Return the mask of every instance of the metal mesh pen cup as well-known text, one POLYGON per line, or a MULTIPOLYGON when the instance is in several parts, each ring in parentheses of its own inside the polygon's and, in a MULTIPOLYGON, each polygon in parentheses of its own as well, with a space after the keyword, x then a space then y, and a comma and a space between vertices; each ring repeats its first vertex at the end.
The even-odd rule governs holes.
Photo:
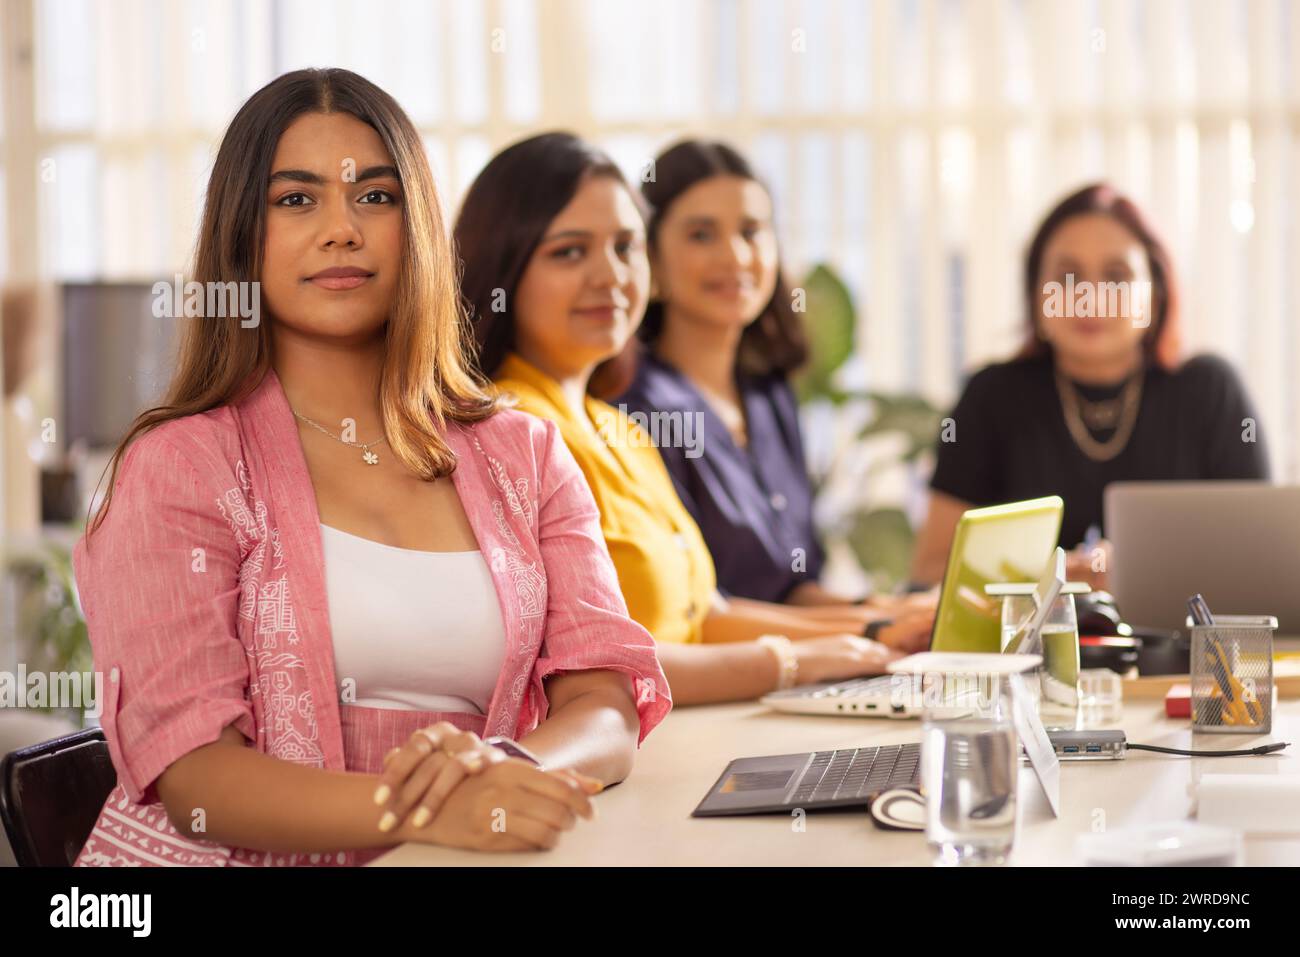
POLYGON ((1216 616, 1214 625, 1191 627, 1191 660, 1190 664, 1192 727, 1194 731, 1251 734, 1265 734, 1271 731, 1273 699, 1273 635, 1277 627, 1277 618, 1269 616, 1216 616))

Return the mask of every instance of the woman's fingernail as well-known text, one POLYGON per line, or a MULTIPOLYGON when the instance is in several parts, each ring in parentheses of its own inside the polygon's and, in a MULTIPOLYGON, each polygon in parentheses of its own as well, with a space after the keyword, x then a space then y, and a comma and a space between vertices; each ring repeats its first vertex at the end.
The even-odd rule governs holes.
POLYGON ((483 760, 481 756, 477 754, 472 754, 466 760, 466 765, 471 772, 477 772, 482 768, 483 760))
POLYGON ((413 817, 412 823, 415 828, 422 828, 431 820, 432 814, 428 808, 420 806, 413 817))
POLYGON ((377 788, 374 794, 373 798, 375 805, 381 805, 385 803, 391 795, 391 789, 388 785, 384 784, 377 788))
POLYGON ((379 830, 386 832, 392 829, 397 824, 397 817, 390 811, 386 811, 379 822, 379 830))

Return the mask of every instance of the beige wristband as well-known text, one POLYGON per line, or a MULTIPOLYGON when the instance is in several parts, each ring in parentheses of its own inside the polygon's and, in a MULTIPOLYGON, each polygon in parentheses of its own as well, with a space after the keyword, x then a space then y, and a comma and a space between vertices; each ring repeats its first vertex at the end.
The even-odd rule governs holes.
POLYGON ((769 649, 776 658, 779 666, 779 673, 777 690, 784 690, 794 686, 797 682, 799 669, 798 662, 792 643, 788 637, 777 635, 764 635, 756 639, 757 643, 769 649))

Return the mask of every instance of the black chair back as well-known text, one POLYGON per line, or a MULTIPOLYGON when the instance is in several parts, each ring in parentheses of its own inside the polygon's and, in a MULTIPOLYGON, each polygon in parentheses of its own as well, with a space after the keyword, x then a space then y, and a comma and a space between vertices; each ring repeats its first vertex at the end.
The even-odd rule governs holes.
POLYGON ((87 729, 7 754, 0 764, 0 817, 19 866, 69 866, 74 862, 91 831, 108 796, 116 784, 116 776, 102 728, 87 729))

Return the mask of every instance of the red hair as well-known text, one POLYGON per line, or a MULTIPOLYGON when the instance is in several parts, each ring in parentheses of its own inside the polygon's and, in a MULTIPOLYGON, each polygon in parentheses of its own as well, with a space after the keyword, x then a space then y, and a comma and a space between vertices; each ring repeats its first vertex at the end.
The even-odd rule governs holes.
POLYGON ((1146 252, 1152 279, 1152 307, 1154 315, 1142 343, 1146 361, 1168 370, 1178 367, 1181 360, 1181 329, 1178 287, 1169 250, 1148 219, 1134 202, 1109 184, 1103 182, 1086 186, 1062 200, 1044 219, 1030 244, 1025 261, 1024 282, 1028 321, 1027 336, 1016 357, 1027 358, 1048 354, 1050 346, 1040 338, 1042 320, 1039 293, 1039 277, 1044 253, 1053 234, 1067 219, 1086 214, 1101 214, 1109 216, 1129 230, 1142 244, 1146 252))

